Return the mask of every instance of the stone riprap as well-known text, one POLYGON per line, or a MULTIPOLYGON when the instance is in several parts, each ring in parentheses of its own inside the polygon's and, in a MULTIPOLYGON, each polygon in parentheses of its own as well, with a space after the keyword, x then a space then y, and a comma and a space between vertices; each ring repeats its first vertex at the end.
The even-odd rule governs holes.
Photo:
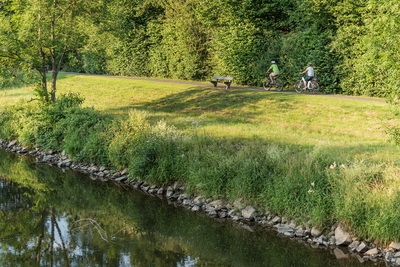
POLYGON ((258 227, 263 227, 275 230, 279 236, 291 238, 298 240, 305 240, 303 243, 314 248, 330 249, 337 259, 344 259, 352 256, 357 258, 360 262, 381 260, 385 261, 387 266, 400 266, 400 242, 393 242, 386 248, 379 247, 373 243, 362 240, 356 237, 352 237, 340 223, 335 224, 329 229, 320 229, 314 226, 309 222, 304 225, 297 225, 294 220, 289 220, 276 214, 260 211, 252 206, 246 206, 240 199, 236 200, 233 204, 225 203, 221 200, 217 200, 207 199, 201 196, 191 197, 185 193, 184 186, 177 182, 173 185, 165 187, 160 187, 146 183, 137 179, 129 179, 129 174, 127 170, 117 171, 109 170, 103 166, 99 166, 74 161, 68 158, 65 152, 58 154, 51 150, 45 151, 40 151, 39 149, 29 150, 18 145, 17 141, 8 141, 0 140, 0 147, 6 149, 6 151, 34 157, 37 163, 43 163, 50 164, 65 169, 70 169, 89 174, 92 179, 97 179, 103 181, 113 181, 118 184, 129 186, 136 190, 140 190, 148 194, 163 196, 172 204, 178 206, 182 206, 194 212, 204 212, 209 216, 221 220, 225 220, 229 219, 235 221, 246 230, 253 231, 258 227))

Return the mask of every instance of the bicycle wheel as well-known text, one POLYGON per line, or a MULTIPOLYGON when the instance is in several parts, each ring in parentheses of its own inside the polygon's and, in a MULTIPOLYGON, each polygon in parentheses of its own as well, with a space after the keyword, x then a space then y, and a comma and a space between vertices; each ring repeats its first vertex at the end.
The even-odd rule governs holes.
POLYGON ((302 80, 299 80, 295 82, 294 88, 297 93, 301 93, 303 90, 304 84, 302 80))
POLYGON ((314 93, 318 93, 320 88, 319 89, 319 84, 315 81, 311 83, 313 84, 313 89, 314 93))
POLYGON ((265 90, 269 91, 270 89, 269 85, 269 81, 266 77, 263 82, 263 86, 264 90, 265 90))
POLYGON ((280 91, 279 92, 283 90, 283 81, 282 83, 281 79, 277 78, 277 80, 276 78, 274 84, 276 91, 280 91))

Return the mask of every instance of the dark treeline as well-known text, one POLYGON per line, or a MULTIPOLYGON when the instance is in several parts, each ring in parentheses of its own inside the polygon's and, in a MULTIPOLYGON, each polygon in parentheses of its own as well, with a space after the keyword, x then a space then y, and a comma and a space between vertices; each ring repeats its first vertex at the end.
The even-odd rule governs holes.
POLYGON ((313 62, 318 76, 326 92, 387 97, 398 90, 399 56, 399 46, 395 43, 399 36, 400 16, 398 1, 361 0, 180 0, 116 0, 109 3, 102 22, 97 25, 98 34, 92 35, 84 49, 70 57, 68 70, 95 73, 172 78, 194 80, 206 80, 215 75, 232 75, 239 84, 258 85, 271 60, 276 60, 283 71, 283 79, 288 83, 292 83, 306 66, 308 61, 313 62))

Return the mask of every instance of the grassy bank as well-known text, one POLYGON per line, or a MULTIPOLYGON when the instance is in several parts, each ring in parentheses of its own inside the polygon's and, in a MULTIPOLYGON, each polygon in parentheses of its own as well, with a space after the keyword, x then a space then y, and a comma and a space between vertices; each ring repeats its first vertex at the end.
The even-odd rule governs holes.
POLYGON ((315 225, 328 225, 338 220, 350 227, 355 235, 380 242, 400 240, 398 229, 400 225, 399 160, 398 149, 388 142, 384 127, 391 123, 389 109, 385 102, 368 99, 359 100, 318 95, 304 95, 245 89, 226 90, 212 88, 207 85, 125 79, 76 75, 62 75, 58 83, 58 103, 48 106, 42 106, 35 102, 17 102, 34 96, 29 88, 0 89, 0 139, 17 139, 26 146, 63 150, 76 159, 97 163, 120 169, 128 168, 132 176, 159 184, 169 184, 177 180, 184 182, 189 192, 215 198, 225 198, 232 202, 238 198, 243 198, 245 202, 255 205, 261 210, 266 210, 305 222, 312 220, 315 225))

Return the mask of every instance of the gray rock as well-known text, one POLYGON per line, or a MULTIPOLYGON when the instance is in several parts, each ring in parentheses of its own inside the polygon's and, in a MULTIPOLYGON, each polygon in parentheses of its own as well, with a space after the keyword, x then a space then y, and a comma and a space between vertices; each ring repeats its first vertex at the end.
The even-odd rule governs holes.
POLYGON ((147 192, 148 192, 148 191, 150 188, 150 186, 146 184, 144 184, 140 187, 142 191, 147 192))
POLYGON ((197 196, 193 201, 193 203, 200 206, 204 204, 205 202, 205 198, 201 196, 197 196))
POLYGON ((368 246, 365 242, 361 242, 357 247, 356 250, 357 252, 362 253, 366 252, 368 250, 368 246))
POLYGON ((278 233, 281 234, 286 234, 284 233, 288 232, 292 234, 294 234, 294 229, 293 229, 287 225, 283 225, 283 224, 277 227, 277 229, 278 233))
POLYGON ((349 255, 344 253, 341 249, 337 248, 336 247, 333 251, 335 256, 338 260, 342 259, 346 259, 350 256, 349 255))
POLYGON ((351 250, 349 251, 355 251, 360 244, 360 242, 358 241, 354 241, 347 247, 351 250))
POLYGON ((289 226, 295 229, 297 228, 297 226, 295 222, 296 221, 291 221, 289 224, 289 226))
POLYGON ((100 177, 104 177, 107 175, 103 172, 99 172, 94 175, 96 175, 100 177))
POLYGON ((175 190, 179 190, 181 186, 182 185, 178 182, 175 182, 173 188, 175 190))
POLYGON ((71 166, 71 160, 64 160, 66 161, 62 161, 57 164, 58 167, 61 168, 67 168, 71 166))
POLYGON ((343 229, 341 225, 340 225, 335 229, 335 233, 336 245, 340 246, 341 245, 348 245, 352 243, 352 240, 350 234, 343 229))
POLYGON ((171 197, 174 195, 174 191, 172 187, 170 185, 167 189, 166 196, 170 198, 171 197))
POLYGON ((294 233, 289 231, 287 233, 286 231, 283 235, 287 237, 291 237, 289 238, 294 237, 294 233))
POLYGON ((302 229, 297 229, 295 232, 295 236, 300 237, 304 237, 305 235, 305 231, 302 229))
POLYGON ((54 158, 54 156, 52 155, 45 155, 44 157, 43 155, 42 161, 47 162, 51 162, 54 158))
POLYGON ((164 188, 159 188, 157 192, 158 195, 163 195, 164 193, 164 188))
POLYGON ((327 245, 328 239, 326 236, 322 235, 320 235, 317 240, 318 243, 322 245, 327 245))
POLYGON ((120 175, 123 175, 121 176, 128 174, 128 169, 125 169, 121 171, 120 175))
POLYGON ((400 242, 391 242, 393 243, 389 244, 389 248, 390 248, 396 251, 400 250, 400 242))
POLYGON ((390 262, 394 257, 393 258, 393 253, 389 251, 389 252, 386 253, 384 257, 385 259, 385 261, 390 262))
POLYGON ((10 141, 7 146, 9 148, 10 148, 16 144, 17 142, 17 140, 12 140, 14 141, 10 141))
POLYGON ((246 208, 241 211, 243 218, 250 220, 254 219, 254 218, 256 215, 256 209, 252 206, 247 206, 246 208))
POLYGON ((277 224, 281 222, 281 217, 277 216, 275 216, 271 221, 271 223, 276 224, 277 224))
POLYGON ((188 195, 184 193, 184 194, 179 195, 178 200, 181 200, 182 201, 186 199, 189 199, 189 196, 188 195))
POLYGON ((191 211, 196 212, 198 212, 200 209, 200 207, 196 205, 193 205, 192 209, 191 207, 191 211))
POLYGON ((223 211, 218 212, 218 216, 221 218, 227 218, 228 216, 228 215, 227 211, 223 210, 223 211))
POLYGON ((90 166, 88 169, 88 171, 92 173, 97 172, 98 172, 98 168, 95 166, 90 166))
POLYGON ((183 201, 183 205, 188 206, 192 204, 191 200, 189 199, 184 199, 183 201))
POLYGON ((210 210, 208 210, 207 214, 211 217, 217 217, 217 215, 218 215, 216 210, 214 209, 210 210))
POLYGON ((362 257, 360 255, 356 254, 355 256, 358 260, 360 263, 364 263, 366 260, 362 257))
POLYGON ((241 218, 237 215, 235 215, 231 217, 233 221, 239 221, 240 219, 241 218))
POLYGON ((235 209, 234 211, 233 209, 228 211, 228 216, 232 217, 236 215, 235 209))
POLYGON ((221 200, 216 200, 214 201, 213 201, 209 204, 212 206, 217 210, 219 210, 225 207, 223 201, 221 200))
POLYGON ((365 255, 373 257, 377 255, 378 255, 379 252, 377 248, 372 248, 374 249, 371 249, 365 252, 365 255))
POLYGON ((322 230, 317 227, 313 227, 311 230, 311 234, 313 237, 317 237, 321 235, 322 234, 322 230))
POLYGON ((115 179, 116 182, 122 182, 128 179, 128 177, 126 176, 122 176, 120 177, 115 179))

